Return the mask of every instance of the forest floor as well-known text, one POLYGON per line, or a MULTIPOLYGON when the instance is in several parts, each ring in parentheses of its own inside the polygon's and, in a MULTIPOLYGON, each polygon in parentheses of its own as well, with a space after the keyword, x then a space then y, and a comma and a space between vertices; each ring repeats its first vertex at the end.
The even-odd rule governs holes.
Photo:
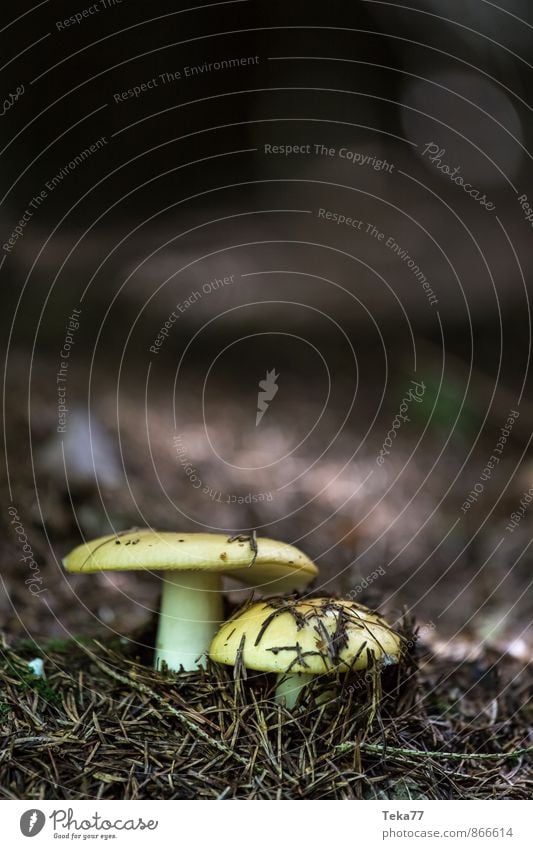
POLYGON ((3 798, 102 799, 528 799, 533 794, 532 747, 526 732, 533 719, 527 684, 516 661, 497 665, 489 659, 458 665, 429 656, 421 644, 400 668, 383 675, 382 692, 356 675, 336 681, 338 695, 318 706, 312 690, 291 714, 273 700, 274 678, 250 672, 248 680, 234 683, 231 669, 211 664, 206 671, 162 675, 141 662, 124 640, 108 645, 90 640, 80 643, 55 641, 47 646, 24 643, 15 650, 4 645, 0 662, 0 794, 3 798), (46 677, 37 676, 26 665, 37 653, 46 657, 46 677))

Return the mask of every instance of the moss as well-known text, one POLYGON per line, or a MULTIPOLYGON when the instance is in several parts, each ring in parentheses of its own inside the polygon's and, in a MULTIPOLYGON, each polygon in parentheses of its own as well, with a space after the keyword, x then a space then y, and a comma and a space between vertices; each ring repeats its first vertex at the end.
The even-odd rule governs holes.
POLYGON ((17 680, 16 687, 23 693, 37 693, 47 704, 62 705, 62 699, 61 694, 50 685, 45 678, 35 675, 31 668, 18 661, 11 660, 7 660, 7 666, 13 675, 17 680))
POLYGON ((25 639, 17 642, 16 647, 17 652, 24 655, 30 653, 33 655, 45 655, 49 653, 53 653, 66 654, 75 650, 78 645, 87 645, 92 642, 91 638, 85 637, 79 637, 75 639, 69 638, 51 638, 41 642, 37 642, 31 639, 25 639))
POLYGON ((62 704, 62 699, 61 694, 48 684, 44 678, 34 675, 31 671, 21 679, 20 687, 23 692, 36 692, 45 701, 50 704, 58 705, 62 704))

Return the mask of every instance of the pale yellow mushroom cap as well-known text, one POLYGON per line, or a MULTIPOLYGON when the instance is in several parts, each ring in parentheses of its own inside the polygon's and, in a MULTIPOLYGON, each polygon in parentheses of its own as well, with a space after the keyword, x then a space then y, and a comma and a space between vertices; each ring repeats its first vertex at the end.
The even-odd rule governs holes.
POLYGON ((325 598, 313 598, 297 600, 279 598, 260 601, 242 609, 221 626, 211 643, 209 655, 213 661, 234 666, 239 658, 245 667, 258 671, 281 673, 287 672, 317 674, 335 670, 342 672, 365 669, 372 663, 372 657, 383 665, 399 662, 402 650, 402 639, 380 616, 364 606, 350 601, 325 598))
POLYGON ((315 564, 304 554, 292 545, 260 537, 254 541, 251 537, 241 536, 233 538, 223 534, 159 532, 148 530, 141 530, 102 537, 81 545, 68 554, 63 563, 67 571, 82 573, 130 570, 216 572, 231 576, 251 586, 273 587, 277 593, 303 589, 317 576, 318 570, 315 564))

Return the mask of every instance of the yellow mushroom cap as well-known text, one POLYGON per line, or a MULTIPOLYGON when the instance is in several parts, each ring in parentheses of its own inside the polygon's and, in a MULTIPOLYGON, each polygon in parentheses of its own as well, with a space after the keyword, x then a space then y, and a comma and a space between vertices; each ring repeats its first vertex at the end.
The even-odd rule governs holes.
POLYGON ((216 572, 234 577, 249 585, 255 586, 275 584, 275 592, 285 592, 304 588, 318 573, 317 567, 306 555, 290 544, 259 537, 255 540, 245 536, 229 537, 223 534, 159 532, 149 530, 141 530, 101 537, 81 545, 68 554, 63 561, 66 571, 84 573, 106 571, 125 571, 132 570, 216 572))
POLYGON ((305 600, 271 599, 252 604, 240 610, 229 620, 221 625, 210 646, 209 655, 216 662, 235 665, 239 655, 245 667, 258 671, 282 673, 288 672, 318 674, 334 670, 345 672, 367 668, 374 658, 384 664, 398 663, 402 649, 402 639, 379 615, 362 605, 350 601, 325 598, 310 598, 305 600))

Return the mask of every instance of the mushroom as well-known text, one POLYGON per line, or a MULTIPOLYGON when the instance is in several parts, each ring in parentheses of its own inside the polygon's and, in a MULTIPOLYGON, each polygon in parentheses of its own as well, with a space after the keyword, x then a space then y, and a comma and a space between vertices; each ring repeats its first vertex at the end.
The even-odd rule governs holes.
POLYGON ((239 660, 248 669, 279 674, 275 699, 293 710, 303 688, 313 680, 314 676, 335 671, 343 673, 364 669, 376 663, 382 666, 398 663, 402 652, 402 639, 381 616, 362 605, 347 600, 326 598, 288 599, 276 598, 262 600, 240 609, 227 622, 223 623, 211 643, 209 657, 216 662, 235 666, 239 660))
POLYGON ((317 566, 293 545, 251 535, 230 537, 222 534, 160 532, 147 529, 106 536, 78 546, 62 561, 67 571, 81 573, 111 571, 154 570, 167 572, 164 579, 156 645, 155 668, 159 669, 163 660, 170 669, 192 670, 204 665, 205 659, 201 657, 207 650, 212 637, 223 618, 221 587, 222 575, 229 575, 249 585, 268 584, 279 592, 302 590, 318 573, 317 566))

